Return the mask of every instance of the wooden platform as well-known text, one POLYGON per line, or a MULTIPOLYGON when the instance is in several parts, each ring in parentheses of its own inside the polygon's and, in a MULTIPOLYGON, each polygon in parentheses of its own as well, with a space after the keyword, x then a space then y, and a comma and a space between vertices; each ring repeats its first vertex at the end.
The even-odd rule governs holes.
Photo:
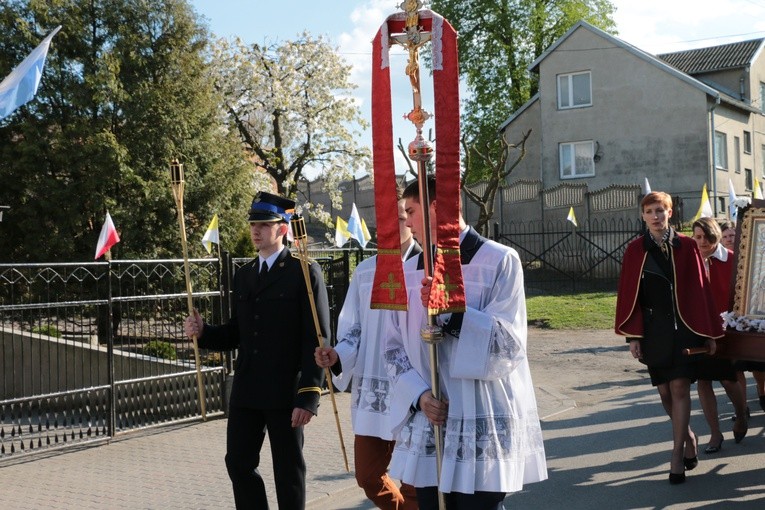
POLYGON ((734 359, 761 361, 765 362, 765 334, 727 330, 724 338, 717 341, 717 351, 715 355, 720 357, 734 359))

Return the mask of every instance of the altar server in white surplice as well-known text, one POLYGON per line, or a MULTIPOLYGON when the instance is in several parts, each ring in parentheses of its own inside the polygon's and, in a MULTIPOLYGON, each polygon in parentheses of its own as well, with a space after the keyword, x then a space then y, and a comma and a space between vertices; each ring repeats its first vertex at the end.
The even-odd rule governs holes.
MULTIPOLYGON (((317 347, 315 351, 316 363, 323 368, 331 367, 334 385, 343 392, 351 383, 352 399, 351 408, 354 433, 354 462, 356 480, 367 496, 378 508, 394 510, 414 510, 418 508, 414 487, 405 483, 400 490, 387 474, 394 444, 392 439, 389 409, 390 405, 390 382, 387 374, 380 337, 381 316, 388 311, 370 309, 370 304, 377 256, 362 261, 356 268, 338 319, 337 334, 338 342, 335 347, 317 347)), ((407 226, 403 200, 398 201, 399 226, 402 260, 421 253, 419 245, 414 241, 411 231, 407 226)))
MULTIPOLYGON (((467 226, 460 213, 460 250, 467 309, 464 313, 443 314, 436 317, 444 332, 444 339, 438 346, 442 402, 433 398, 430 388, 430 362, 427 344, 421 340, 420 331, 427 320, 425 306, 431 282, 423 276, 422 257, 410 258, 404 266, 408 296, 408 312, 391 312, 385 315, 384 334, 388 372, 392 380, 391 415, 396 443, 390 468, 391 476, 416 486, 420 509, 438 508, 437 487, 444 493, 447 508, 471 510, 500 508, 507 493, 522 490, 523 484, 546 480, 547 472, 543 440, 526 352, 527 324, 522 266, 514 250, 479 236, 475 230, 467 226), (441 479, 437 480, 436 456, 432 422, 441 425, 445 435, 441 479)), ((417 185, 414 181, 403 193, 409 225, 416 239, 421 240, 422 214, 417 185)), ((431 232, 436 233, 436 200, 430 202, 431 232)), ((436 197, 434 177, 428 180, 428 197, 436 197)))

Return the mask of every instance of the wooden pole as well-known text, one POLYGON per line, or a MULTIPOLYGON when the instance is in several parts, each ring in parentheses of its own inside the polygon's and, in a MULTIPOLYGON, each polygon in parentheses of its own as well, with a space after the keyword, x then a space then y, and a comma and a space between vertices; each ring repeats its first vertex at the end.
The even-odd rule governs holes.
MULTIPOLYGON (((298 215, 292 215, 291 224, 294 239, 302 269, 312 313, 318 343, 319 347, 324 347, 324 340, 322 336, 310 279, 308 255, 305 243, 307 239, 307 234, 304 219, 298 215)), ((350 472, 348 459, 339 418, 338 410, 335 398, 330 369, 326 367, 325 372, 334 413, 336 425, 345 466, 346 472, 350 472)))
MULTIPOLYGON (((177 209, 184 264, 185 280, 187 299, 188 312, 190 316, 194 316, 193 295, 190 274, 187 240, 186 236, 184 215, 183 198, 185 184, 183 170, 183 165, 174 158, 170 166, 171 180, 171 185, 177 209)), ((201 413, 203 421, 206 421, 206 398, 201 369, 197 336, 195 334, 192 339, 195 362, 198 396, 201 413)))

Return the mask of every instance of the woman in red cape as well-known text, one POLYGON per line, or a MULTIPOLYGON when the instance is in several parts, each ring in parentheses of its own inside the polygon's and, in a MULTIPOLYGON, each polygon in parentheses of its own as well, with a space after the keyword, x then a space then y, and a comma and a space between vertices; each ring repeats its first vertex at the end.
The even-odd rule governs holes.
POLYGON ((669 478, 671 485, 685 482, 685 471, 697 467, 697 437, 690 428, 690 386, 697 378, 697 357, 684 355, 684 349, 706 345, 713 354, 716 347, 715 339, 722 337, 723 333, 721 320, 717 319, 713 300, 701 256, 694 240, 675 231, 668 226, 672 213, 672 199, 667 193, 653 192, 646 195, 641 202, 642 217, 647 226, 647 232, 629 244, 624 255, 618 290, 615 323, 615 332, 628 338, 631 355, 647 365, 652 385, 656 386, 663 406, 672 421, 673 441, 669 478))
MULTIPOLYGON (((706 420, 710 428, 710 440, 704 451, 708 454, 718 453, 722 447, 723 437, 719 422, 717 401, 713 388, 712 381, 720 381, 736 410, 736 422, 733 428, 735 443, 741 442, 748 431, 748 423, 745 386, 740 384, 732 361, 728 359, 709 357, 702 360, 699 367, 697 389, 700 403, 706 420)), ((722 232, 716 221, 707 217, 697 219, 693 224, 693 238, 696 242, 705 264, 705 270, 710 283, 717 317, 728 310, 728 301, 730 293, 731 279, 734 263, 733 252, 721 244, 722 232)))

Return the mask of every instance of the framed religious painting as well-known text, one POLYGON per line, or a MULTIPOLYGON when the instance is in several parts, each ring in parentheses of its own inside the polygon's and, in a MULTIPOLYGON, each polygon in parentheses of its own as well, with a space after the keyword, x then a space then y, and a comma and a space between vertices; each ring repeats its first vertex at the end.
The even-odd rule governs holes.
POLYGON ((732 282, 729 310, 723 314, 725 336, 717 342, 717 355, 726 358, 760 361, 765 361, 765 200, 753 200, 751 204, 738 210, 736 260, 732 282))
POLYGON ((742 320, 765 322, 765 200, 755 200, 748 206, 739 210, 737 230, 738 241, 733 300, 731 311, 742 320))

